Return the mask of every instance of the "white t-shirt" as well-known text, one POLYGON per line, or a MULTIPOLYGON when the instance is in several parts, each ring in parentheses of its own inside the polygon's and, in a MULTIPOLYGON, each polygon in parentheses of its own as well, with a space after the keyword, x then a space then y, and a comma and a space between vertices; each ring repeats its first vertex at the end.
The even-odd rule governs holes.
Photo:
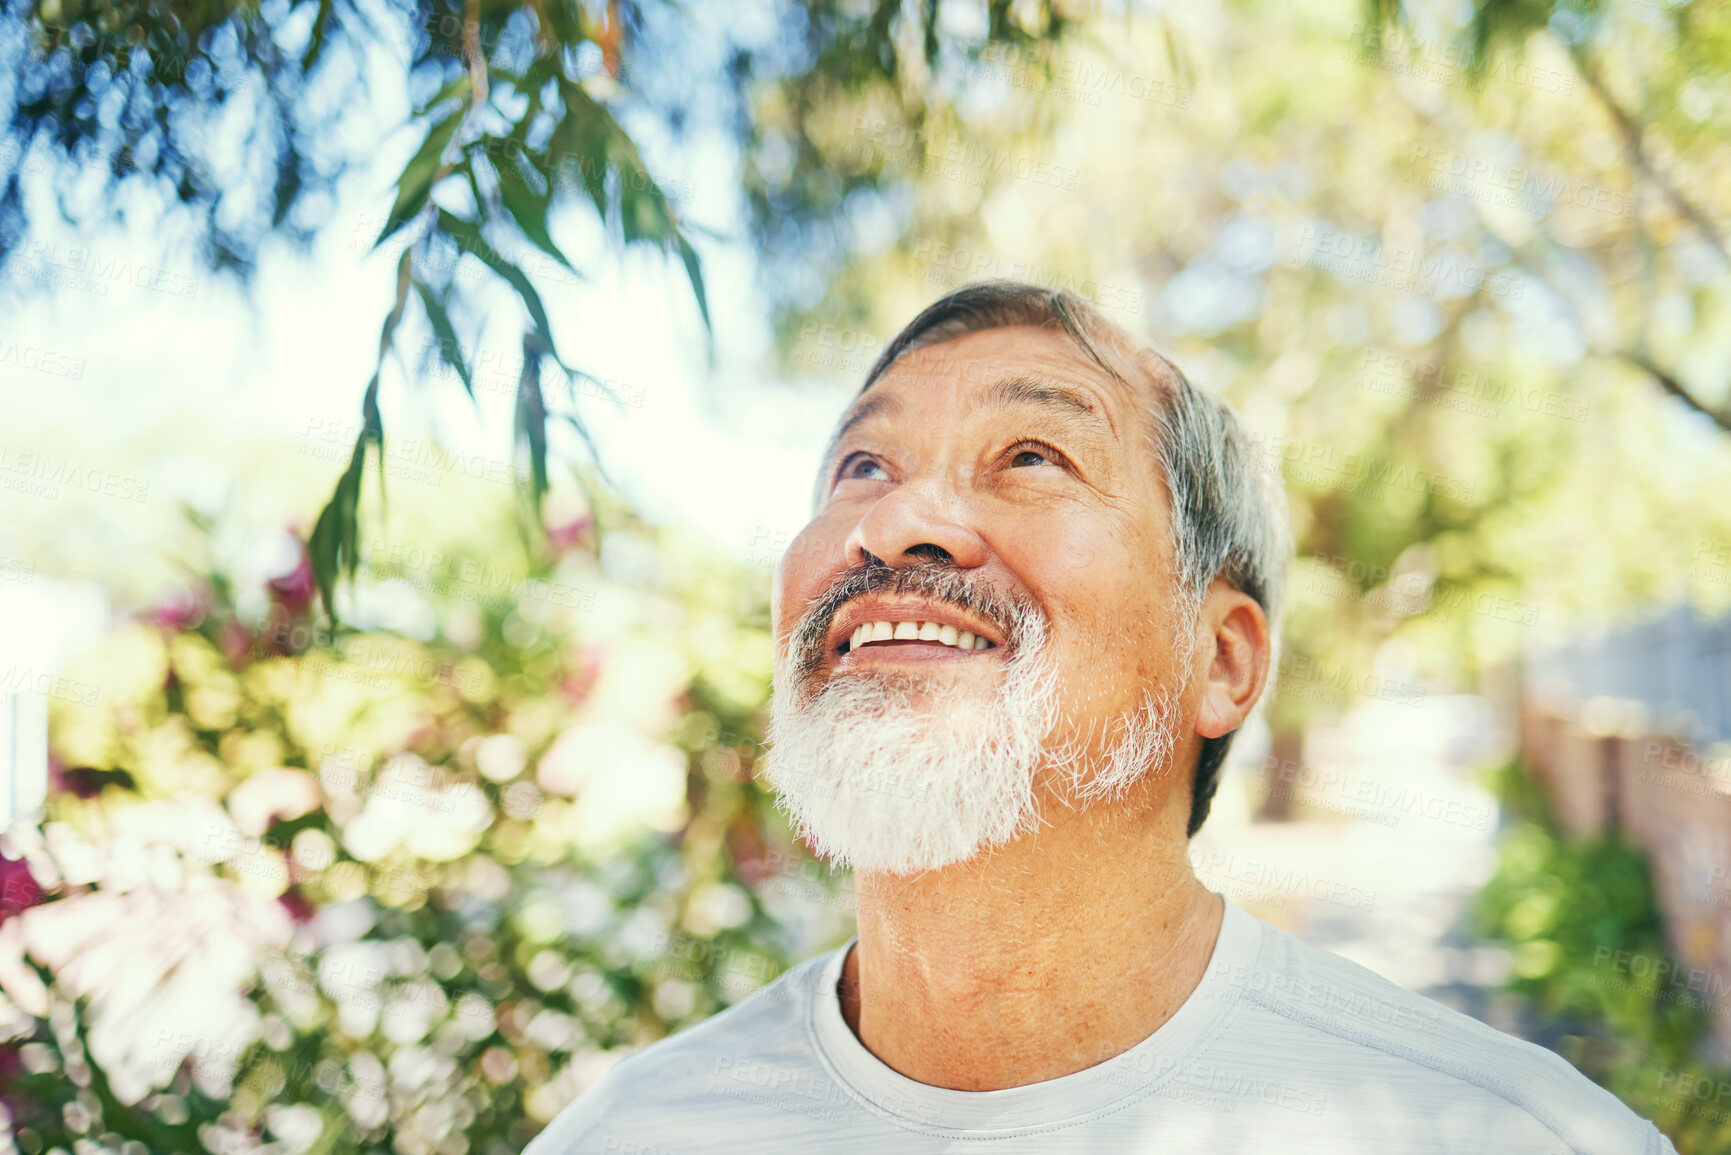
POLYGON ((628 1057, 553 1121, 524 1155, 692 1155, 699 1152, 795 1153, 825 1155, 1007 1151, 1034 1153, 1287 1153, 1675 1155, 1673 1146, 1655 1128, 1554 1054, 1415 995, 1338 956, 1304 944, 1226 901, 1223 927, 1203 980, 1173 1017, 1139 1045, 1104 1063, 1057 1079, 1003 1090, 971 1092, 937 1088, 907 1079, 862 1046, 842 1017, 836 988, 847 946, 806 962, 734 1008, 628 1057))

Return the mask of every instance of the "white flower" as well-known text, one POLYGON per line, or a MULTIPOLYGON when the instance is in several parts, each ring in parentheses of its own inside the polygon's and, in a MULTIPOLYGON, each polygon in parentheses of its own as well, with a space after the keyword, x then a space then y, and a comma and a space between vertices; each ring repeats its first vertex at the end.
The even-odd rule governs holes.
POLYGON ((193 875, 181 892, 165 893, 144 885, 124 893, 96 890, 29 909, 8 924, 0 938, 0 991, 33 1014, 47 1014, 45 995, 23 963, 23 952, 55 974, 58 997, 86 999, 91 1058, 107 1071, 117 1095, 128 1104, 167 1084, 189 1056, 200 1088, 212 1096, 225 1096, 236 1066, 259 1032, 259 1013, 243 992, 255 979, 261 954, 287 946, 293 925, 283 906, 222 879, 193 875))

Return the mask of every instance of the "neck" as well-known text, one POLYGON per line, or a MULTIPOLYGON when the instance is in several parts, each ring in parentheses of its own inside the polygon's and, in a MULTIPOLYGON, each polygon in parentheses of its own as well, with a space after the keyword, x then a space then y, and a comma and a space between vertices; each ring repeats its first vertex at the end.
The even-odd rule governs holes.
POLYGON ((1137 1045, 1170 1018, 1202 981, 1225 913, 1222 900, 1197 881, 1188 861, 1181 817, 1175 830, 1168 810, 1129 818, 1116 806, 1063 814, 1061 821, 963 864, 914 876, 862 874, 856 879, 859 942, 846 959, 839 990, 844 1018, 870 1052, 904 1076, 929 1085, 960 1090, 994 1090, 1049 1080, 1099 1064, 1137 1045))

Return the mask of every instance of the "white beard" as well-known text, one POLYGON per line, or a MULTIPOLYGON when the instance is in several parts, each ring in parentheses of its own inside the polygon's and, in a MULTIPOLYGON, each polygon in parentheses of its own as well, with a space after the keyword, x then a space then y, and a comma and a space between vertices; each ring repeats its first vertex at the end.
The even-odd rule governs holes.
POLYGON ((1009 635, 1016 643, 996 693, 948 693, 946 676, 848 674, 832 678, 803 703, 778 669, 769 730, 770 758, 766 774, 799 833, 819 856, 860 871, 913 874, 962 862, 1033 828, 1038 823, 1037 775, 1048 767, 1068 798, 1083 804, 1120 798, 1148 769, 1168 767, 1176 738, 1174 698, 1161 687, 1122 719, 1103 763, 1086 757, 1083 742, 1050 749, 1047 742, 1059 718, 1058 675, 1044 618, 1036 612, 1020 612, 1009 635), (923 708, 910 704, 912 693, 929 689, 940 704, 923 708))

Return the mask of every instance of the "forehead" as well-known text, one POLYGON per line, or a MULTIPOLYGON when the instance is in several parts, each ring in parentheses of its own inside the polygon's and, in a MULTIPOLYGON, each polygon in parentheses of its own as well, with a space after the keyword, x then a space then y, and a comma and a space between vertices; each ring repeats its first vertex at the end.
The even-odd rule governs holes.
POLYGON ((1152 369, 1114 343, 1096 342, 1111 369, 1105 368, 1058 327, 1015 326, 978 331, 915 349, 899 358, 879 379, 857 397, 838 426, 838 430, 880 413, 894 414, 908 408, 927 408, 921 402, 977 401, 989 395, 994 402, 1039 399, 1051 402, 1058 393, 1106 418, 1112 430, 1122 437, 1140 428, 1136 416, 1157 400, 1161 389, 1152 369), (1056 386, 1042 397, 1029 384, 1056 386), (1008 382, 1019 382, 1022 388, 1005 388, 1008 382))

